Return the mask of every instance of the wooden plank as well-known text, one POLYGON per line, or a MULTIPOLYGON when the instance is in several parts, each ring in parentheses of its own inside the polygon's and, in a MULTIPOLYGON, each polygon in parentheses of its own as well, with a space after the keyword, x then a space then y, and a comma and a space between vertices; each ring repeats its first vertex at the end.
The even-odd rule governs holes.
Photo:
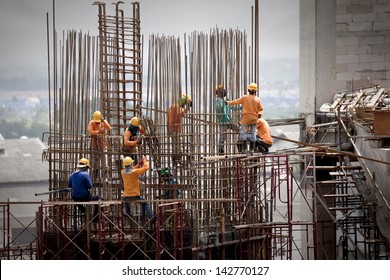
POLYGON ((365 95, 366 91, 362 90, 361 89, 359 93, 353 102, 351 104, 352 107, 354 107, 358 105, 359 105, 360 99, 365 95))
POLYGON ((332 112, 337 111, 336 109, 343 100, 345 95, 347 94, 345 92, 341 94, 333 103, 330 107, 330 111, 332 112))
POLYGON ((366 106, 366 108, 370 109, 374 109, 378 103, 384 92, 384 88, 381 88, 373 97, 370 101, 366 106))
POLYGON ((347 180, 328 180, 326 181, 317 181, 317 184, 342 184, 350 182, 347 180))
POLYGON ((352 194, 326 194, 322 196, 327 197, 332 197, 336 198, 345 197, 352 197, 356 198, 360 197, 360 195, 352 194))
POLYGON ((346 176, 350 175, 350 173, 340 172, 342 171, 338 172, 329 172, 329 175, 332 176, 346 176))

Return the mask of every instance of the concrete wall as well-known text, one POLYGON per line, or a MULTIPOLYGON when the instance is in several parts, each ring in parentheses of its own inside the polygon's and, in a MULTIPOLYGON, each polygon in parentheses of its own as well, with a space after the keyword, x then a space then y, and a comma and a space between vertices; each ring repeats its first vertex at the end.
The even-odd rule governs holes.
MULTIPOLYGON (((306 125, 311 126, 314 122, 314 115, 324 103, 333 103, 333 98, 335 93, 367 85, 367 76, 371 79, 373 83, 385 87, 390 87, 390 0, 300 0, 300 113, 306 117, 306 125)), ((370 163, 372 169, 386 197, 389 197, 389 165, 374 164, 370 163)), ((383 149, 363 149, 368 143, 362 143, 362 148, 367 155, 390 161, 389 152, 383 149)), ((382 210, 380 220, 386 224, 390 224, 389 218, 382 210)), ((387 225, 382 225, 381 229, 389 235, 390 230, 382 228, 387 225)), ((379 205, 378 211, 383 208, 379 205)), ((305 135, 303 130, 301 135, 305 135)))
POLYGON ((337 55, 336 59, 337 63, 337 84, 336 91, 341 91, 366 85, 367 81, 366 77, 370 78, 374 84, 378 84, 383 87, 390 87, 390 0, 337 0, 337 16, 336 20, 337 24, 337 55))
POLYGON ((301 0, 300 3, 300 95, 300 112, 310 116, 310 120, 314 121, 313 116, 314 112, 320 108, 323 103, 329 102, 335 89, 336 81, 336 0, 329 0, 325 1, 315 0, 301 0))
POLYGON ((334 94, 350 89, 367 85, 367 76, 371 79, 374 84, 378 84, 382 87, 390 87, 390 0, 300 0, 300 113, 308 115, 319 109, 323 103, 332 103, 334 94))
MULTIPOLYGON (((376 214, 377 214, 376 218, 380 229, 383 235, 385 235, 388 240, 390 240, 390 211, 388 207, 390 203, 390 165, 368 160, 364 160, 364 162, 372 174, 375 182, 380 190, 378 192, 375 187, 367 191, 375 195, 377 206, 376 214)), ((356 138, 355 144, 362 156, 375 159, 376 160, 390 163, 390 148, 381 148, 378 141, 367 141, 366 138, 356 138)), ((355 125, 356 135, 366 135, 370 132, 366 127, 355 125)))

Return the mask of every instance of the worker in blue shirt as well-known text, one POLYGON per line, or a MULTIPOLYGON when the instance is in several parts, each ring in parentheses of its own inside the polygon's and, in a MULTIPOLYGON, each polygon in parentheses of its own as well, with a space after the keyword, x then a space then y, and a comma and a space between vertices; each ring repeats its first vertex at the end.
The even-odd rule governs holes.
MULTIPOLYGON (((100 197, 91 193, 92 183, 88 170, 90 167, 89 160, 85 158, 81 158, 78 162, 76 171, 71 174, 68 181, 68 186, 71 190, 71 196, 73 201, 78 202, 84 202, 100 200, 100 197)), ((85 212, 85 207, 82 205, 77 205, 81 212, 85 212)), ((97 214, 97 204, 94 210, 94 216, 98 215, 97 214)))

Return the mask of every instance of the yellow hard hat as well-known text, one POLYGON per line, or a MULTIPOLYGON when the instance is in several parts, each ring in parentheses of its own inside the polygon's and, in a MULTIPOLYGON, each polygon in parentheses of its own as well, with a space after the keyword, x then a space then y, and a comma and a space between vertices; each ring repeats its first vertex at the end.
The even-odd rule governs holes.
POLYGON ((81 166, 83 165, 88 167, 89 169, 90 167, 89 160, 85 158, 81 158, 78 163, 80 167, 81 164, 81 166))
POLYGON ((248 90, 251 91, 257 91, 258 89, 258 87, 256 83, 250 83, 248 87, 248 90))
POLYGON ((182 93, 180 100, 180 105, 183 105, 187 103, 191 102, 191 97, 185 93, 182 93))
POLYGON ((126 167, 131 165, 134 161, 131 157, 127 156, 126 156, 123 161, 123 167, 126 167))
POLYGON ((141 126, 140 125, 140 121, 139 118, 135 117, 133 117, 130 121, 130 125, 137 127, 141 126))
POLYGON ((101 120, 101 112, 99 111, 95 111, 93 114, 94 123, 95 122, 100 122, 101 120))

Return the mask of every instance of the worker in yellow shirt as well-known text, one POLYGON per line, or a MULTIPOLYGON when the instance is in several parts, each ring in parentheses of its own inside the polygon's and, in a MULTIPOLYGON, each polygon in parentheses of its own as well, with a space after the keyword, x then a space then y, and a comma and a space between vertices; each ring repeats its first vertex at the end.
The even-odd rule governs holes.
MULTIPOLYGON (((122 199, 124 202, 125 211, 127 215, 131 216, 131 209, 129 201, 144 200, 140 193, 140 189, 139 176, 147 172, 149 168, 148 162, 144 155, 141 160, 135 165, 133 165, 134 161, 131 157, 125 157, 123 161, 123 168, 121 172, 123 183, 124 192, 123 193, 122 199)), ((142 207, 146 213, 146 216, 150 219, 152 219, 154 215, 148 202, 139 202, 142 207)))
POLYGON ((258 119, 258 112, 263 111, 263 106, 260 98, 256 96, 256 92, 258 91, 258 87, 256 83, 250 83, 248 87, 248 93, 250 94, 245 95, 238 99, 231 101, 225 101, 229 105, 242 105, 242 118, 240 122, 240 129, 241 149, 239 147, 239 152, 243 152, 247 151, 247 139, 250 138, 250 148, 252 152, 255 146, 256 138, 256 127, 258 119), (248 129, 250 132, 250 137, 248 137, 248 129))

